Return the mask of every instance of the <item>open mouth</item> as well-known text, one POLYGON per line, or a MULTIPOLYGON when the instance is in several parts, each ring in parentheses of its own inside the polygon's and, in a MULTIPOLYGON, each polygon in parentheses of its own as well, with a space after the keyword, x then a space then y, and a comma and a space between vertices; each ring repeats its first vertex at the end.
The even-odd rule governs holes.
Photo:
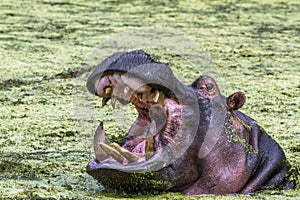
POLYGON ((182 112, 185 106, 179 103, 179 101, 171 91, 164 87, 153 83, 146 84, 140 79, 129 74, 118 72, 110 72, 95 81, 95 92, 97 96, 102 97, 102 106, 106 106, 109 101, 114 109, 117 101, 122 104, 126 104, 130 103, 134 105, 138 113, 138 117, 137 118, 131 127, 125 139, 123 144, 112 143, 107 145, 102 123, 99 126, 94 137, 94 150, 97 163, 116 163, 124 166, 139 163, 150 160, 155 155, 161 153, 166 146, 171 146, 175 145, 176 141, 174 141, 176 135, 182 128, 182 112))

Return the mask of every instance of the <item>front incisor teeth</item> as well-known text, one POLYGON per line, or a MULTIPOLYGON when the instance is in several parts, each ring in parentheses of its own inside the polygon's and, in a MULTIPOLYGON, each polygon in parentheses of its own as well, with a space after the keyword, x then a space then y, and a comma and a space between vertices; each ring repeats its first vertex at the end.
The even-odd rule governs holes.
POLYGON ((124 159, 124 155, 123 157, 119 152, 108 145, 104 143, 101 143, 99 144, 100 146, 104 151, 118 162, 121 164, 123 164, 125 157, 124 159))
POLYGON ((113 147, 123 156, 127 159, 129 163, 131 163, 135 162, 139 160, 139 157, 133 153, 127 150, 120 146, 116 143, 112 143, 113 147))

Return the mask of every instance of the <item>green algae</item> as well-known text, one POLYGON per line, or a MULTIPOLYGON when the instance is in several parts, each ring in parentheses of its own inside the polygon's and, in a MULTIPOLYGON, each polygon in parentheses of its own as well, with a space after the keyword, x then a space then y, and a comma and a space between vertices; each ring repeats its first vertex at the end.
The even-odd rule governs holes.
MULTIPOLYGON (((253 148, 241 134, 243 134, 242 133, 236 130, 233 126, 233 120, 232 113, 231 113, 228 111, 226 119, 224 126, 224 131, 227 138, 231 143, 238 143, 243 146, 248 153, 253 154, 258 154, 258 151, 254 149, 253 148)), ((251 131, 252 127, 244 122, 240 120, 239 121, 246 130, 246 131, 251 133, 251 131)))
POLYGON ((160 180, 160 175, 156 172, 131 173, 124 174, 123 172, 109 170, 101 173, 97 179, 97 181, 101 179, 101 183, 103 183, 107 187, 105 192, 112 193, 123 193, 123 195, 130 194, 142 194, 147 195, 154 194, 158 194, 168 190, 172 187, 172 183, 168 181, 164 181, 160 180), (126 181, 129 185, 124 185, 121 181, 126 181))
MULTIPOLYGON (((300 169, 299 154, 300 135, 299 128, 299 92, 300 12, 299 2, 295 0, 287 1, 274 0, 256 1, 166 1, 103 1, 99 2, 78 0, 72 1, 13 1, 9 0, 0 2, 0 66, 1 70, 0 83, 0 145, 1 149, 0 164, 0 198, 7 199, 124 199, 132 198, 141 199, 296 199, 299 195, 300 184, 298 173, 300 169), (99 121, 105 121, 104 125, 111 140, 116 140, 120 134, 124 134, 137 113, 131 108, 122 108, 131 113, 125 127, 117 123, 125 118, 114 119, 110 116, 113 111, 109 108, 101 109, 96 97, 87 97, 83 91, 84 83, 75 78, 82 64, 103 41, 130 28, 139 27, 168 28, 187 36, 203 47, 210 55, 222 78, 223 83, 221 88, 226 96, 240 90, 246 94, 247 99, 242 111, 255 119, 283 148, 292 167, 291 175, 296 184, 296 189, 283 191, 271 190, 258 192, 255 196, 215 196, 185 197, 179 194, 171 193, 141 195, 104 193, 102 187, 85 172, 85 165, 93 158, 92 147, 92 135, 99 121), (74 94, 84 100, 78 103, 91 102, 97 112, 92 114, 81 112, 74 116, 74 94)), ((184 83, 191 83, 200 73, 190 72, 189 63, 170 50, 148 49, 159 59, 168 63, 184 83), (182 65, 187 70, 181 71, 182 65)))

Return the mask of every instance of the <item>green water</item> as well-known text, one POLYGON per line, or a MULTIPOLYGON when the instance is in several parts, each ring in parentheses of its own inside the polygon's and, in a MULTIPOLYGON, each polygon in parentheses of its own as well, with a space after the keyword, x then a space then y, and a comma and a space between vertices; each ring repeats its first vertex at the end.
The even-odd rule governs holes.
MULTIPOLYGON (((86 96, 82 87, 84 80, 75 77, 82 65, 101 44, 115 35, 132 28, 168 28, 191 38, 209 54, 222 79, 224 92, 227 96, 236 91, 243 91, 248 98, 242 111, 255 119, 283 148, 294 171, 300 169, 299 153, 300 137, 299 123, 300 71, 300 4, 299 0, 287 1, 180 1, 160 1, 156 0, 140 1, 103 1, 99 2, 78 0, 51 1, 41 0, 22 1, 2 0, 0 6, 0 142, 1 149, 0 162, 0 198, 7 199, 119 199, 132 197, 141 199, 297 199, 300 185, 299 176, 294 176, 298 189, 283 191, 272 190, 259 192, 253 196, 211 196, 187 197, 174 193, 166 193, 158 195, 137 195, 104 193, 100 185, 85 172, 85 166, 93 157, 91 141, 93 132, 99 120, 104 120, 109 139, 114 140, 118 139, 118 133, 124 134, 126 128, 118 126, 118 120, 128 119, 113 119, 111 108, 100 109, 100 101, 92 96, 86 96), (82 106, 97 109, 94 113, 75 111, 82 106)), ((176 72, 180 73, 180 58, 168 54, 165 60, 171 64, 176 72)), ((183 71, 181 77, 187 82, 191 82, 200 74, 183 71)), ((133 116, 134 112, 129 108, 122 108, 133 116)), ((123 125, 128 127, 132 121, 128 120, 123 125)), ((148 50, 160 55, 159 50, 148 50)))

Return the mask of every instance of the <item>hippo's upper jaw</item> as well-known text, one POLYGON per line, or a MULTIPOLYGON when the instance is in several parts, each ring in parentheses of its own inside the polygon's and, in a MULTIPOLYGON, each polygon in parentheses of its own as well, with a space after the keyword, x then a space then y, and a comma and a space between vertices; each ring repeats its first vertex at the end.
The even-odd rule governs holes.
POLYGON ((102 164, 107 163, 118 163, 122 165, 128 165, 132 163, 138 163, 149 160, 153 155, 161 151, 163 147, 170 143, 174 143, 174 138, 178 131, 182 125, 182 110, 184 110, 184 105, 181 105, 175 97, 170 96, 160 89, 145 85, 139 78, 129 78, 125 75, 121 73, 116 72, 99 78, 95 83, 96 94, 102 98, 102 105, 105 106, 110 99, 112 107, 115 107, 116 101, 118 101, 123 104, 130 103, 134 105, 138 113, 138 117, 137 118, 131 127, 125 140, 125 143, 121 146, 115 143, 112 144, 113 148, 105 144, 105 139, 101 124, 96 133, 94 142, 95 152, 97 162, 102 164))

